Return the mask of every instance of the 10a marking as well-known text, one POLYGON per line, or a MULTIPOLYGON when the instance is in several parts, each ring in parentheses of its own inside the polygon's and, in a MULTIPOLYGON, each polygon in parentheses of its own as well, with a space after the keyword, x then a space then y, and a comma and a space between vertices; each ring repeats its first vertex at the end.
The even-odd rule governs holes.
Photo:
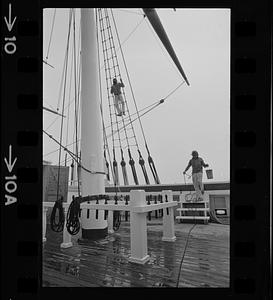
POLYGON ((17 180, 17 176, 11 174, 16 163, 17 159, 17 157, 13 158, 12 155, 12 145, 9 145, 9 154, 7 159, 5 156, 4 161, 5 162, 8 172, 9 172, 9 176, 5 176, 5 181, 6 179, 5 186, 5 192, 6 190, 5 199, 5 204, 6 206, 17 202, 17 198, 14 195, 17 189, 17 185, 16 180, 17 180))
MULTIPOLYGON (((7 54, 11 55, 15 53, 16 51, 16 37, 14 36, 10 37, 6 37, 4 38, 5 42, 4 49, 7 54)), ((14 25, 17 17, 15 16, 13 20, 12 19, 11 14, 12 6, 11 8, 11 3, 9 3, 9 12, 8 21, 6 17, 4 17, 4 18, 7 28, 10 34, 14 25)))

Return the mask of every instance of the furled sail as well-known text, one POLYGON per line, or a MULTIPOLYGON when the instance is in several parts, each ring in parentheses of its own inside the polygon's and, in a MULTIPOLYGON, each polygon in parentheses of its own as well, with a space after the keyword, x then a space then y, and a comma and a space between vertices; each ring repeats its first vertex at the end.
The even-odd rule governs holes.
POLYGON ((188 85, 189 85, 188 79, 187 78, 178 59, 174 50, 167 35, 156 11, 154 8, 142 8, 149 21, 160 39, 174 62, 182 76, 188 85))

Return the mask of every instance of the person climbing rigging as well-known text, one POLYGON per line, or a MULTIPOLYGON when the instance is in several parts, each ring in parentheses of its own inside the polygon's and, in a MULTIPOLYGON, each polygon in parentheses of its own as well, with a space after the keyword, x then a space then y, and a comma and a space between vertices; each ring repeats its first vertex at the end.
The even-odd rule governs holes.
POLYGON ((187 170, 191 167, 192 167, 192 179, 195 191, 197 196, 196 197, 197 201, 201 201, 203 200, 202 196, 204 193, 204 187, 202 181, 203 171, 203 167, 205 167, 205 168, 209 166, 208 164, 205 164, 202 158, 198 156, 198 152, 194 150, 193 152, 192 150, 192 160, 191 158, 184 172, 182 173, 185 175, 187 170))
POLYGON ((120 116, 125 115, 125 103, 123 99, 123 97, 121 93, 121 87, 124 87, 124 83, 123 83, 121 78, 119 83, 118 81, 117 83, 117 79, 115 77, 113 80, 113 84, 111 87, 111 91, 110 89, 111 94, 114 94, 114 104, 117 111, 117 115, 120 116))

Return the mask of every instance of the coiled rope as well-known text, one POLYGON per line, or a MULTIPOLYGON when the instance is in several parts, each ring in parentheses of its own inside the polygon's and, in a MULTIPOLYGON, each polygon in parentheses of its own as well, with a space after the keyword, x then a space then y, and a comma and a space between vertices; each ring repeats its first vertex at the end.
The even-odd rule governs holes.
POLYGON ((55 232, 59 232, 63 231, 65 219, 64 211, 62 203, 63 203, 63 198, 61 195, 60 199, 56 200, 50 217, 50 221, 51 229, 55 232), (58 221, 56 221, 56 214, 58 210, 58 221))
POLYGON ((79 218, 80 212, 80 198, 74 198, 74 196, 73 195, 73 199, 68 209, 67 216, 66 228, 69 234, 74 235, 75 235, 79 232, 80 228, 80 222, 79 218))

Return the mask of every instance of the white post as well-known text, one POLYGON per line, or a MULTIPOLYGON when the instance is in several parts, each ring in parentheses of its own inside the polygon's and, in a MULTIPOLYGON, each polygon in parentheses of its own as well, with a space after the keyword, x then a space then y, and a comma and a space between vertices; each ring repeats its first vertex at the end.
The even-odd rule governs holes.
MULTIPOLYGON (((100 109, 98 66, 97 38, 96 33, 95 9, 83 8, 81 11, 81 49, 82 65, 81 88, 81 162, 82 166, 81 171, 81 186, 82 196, 101 194, 105 194, 104 179, 105 174, 96 172, 104 172, 102 136, 102 125, 100 109)), ((82 228, 82 238, 91 239, 102 238, 107 235, 107 220, 104 220, 104 210, 99 211, 98 219, 95 218, 95 210, 90 210, 90 215, 87 219, 87 210, 83 209, 81 214, 82 228)), ((100 203, 104 203, 103 199, 100 203)))
MULTIPOLYGON (((149 260, 149 255, 147 255, 147 226, 146 213, 137 213, 130 210, 130 224, 131 246, 131 255, 128 261, 136 263, 143 264, 149 260)), ((141 206, 146 206, 145 191, 141 190, 131 190, 130 193, 130 207, 141 206)))
POLYGON ((113 226, 113 211, 111 210, 112 211, 108 211, 108 220, 107 218, 108 222, 108 232, 110 233, 114 233, 113 226))
POLYGON ((68 248, 73 246, 72 242, 71 241, 71 236, 68 232, 66 226, 66 219, 68 208, 67 206, 65 207, 64 208, 65 222, 63 232, 63 243, 61 243, 60 247, 63 248, 68 248))
POLYGON ((43 207, 43 242, 46 242, 47 238, 46 240, 46 235, 47 219, 47 212, 48 208, 44 206, 43 207))
MULTIPOLYGON (((204 204, 205 208, 209 209, 209 195, 207 191, 204 191, 203 200, 204 200, 204 204)), ((209 217, 209 211, 206 210, 204 215, 206 216, 204 217, 209 217)))
MULTIPOLYGON (((173 207, 168 207, 170 208, 164 208, 163 211, 163 234, 162 241, 172 241, 172 242, 176 240, 174 228, 174 218, 173 207), (168 209, 168 213, 167 215, 167 211, 168 209)), ((169 202, 173 201, 173 197, 172 192, 171 190, 164 190, 166 191, 162 191, 163 201, 163 203, 166 202, 166 196, 168 201, 169 202)))

